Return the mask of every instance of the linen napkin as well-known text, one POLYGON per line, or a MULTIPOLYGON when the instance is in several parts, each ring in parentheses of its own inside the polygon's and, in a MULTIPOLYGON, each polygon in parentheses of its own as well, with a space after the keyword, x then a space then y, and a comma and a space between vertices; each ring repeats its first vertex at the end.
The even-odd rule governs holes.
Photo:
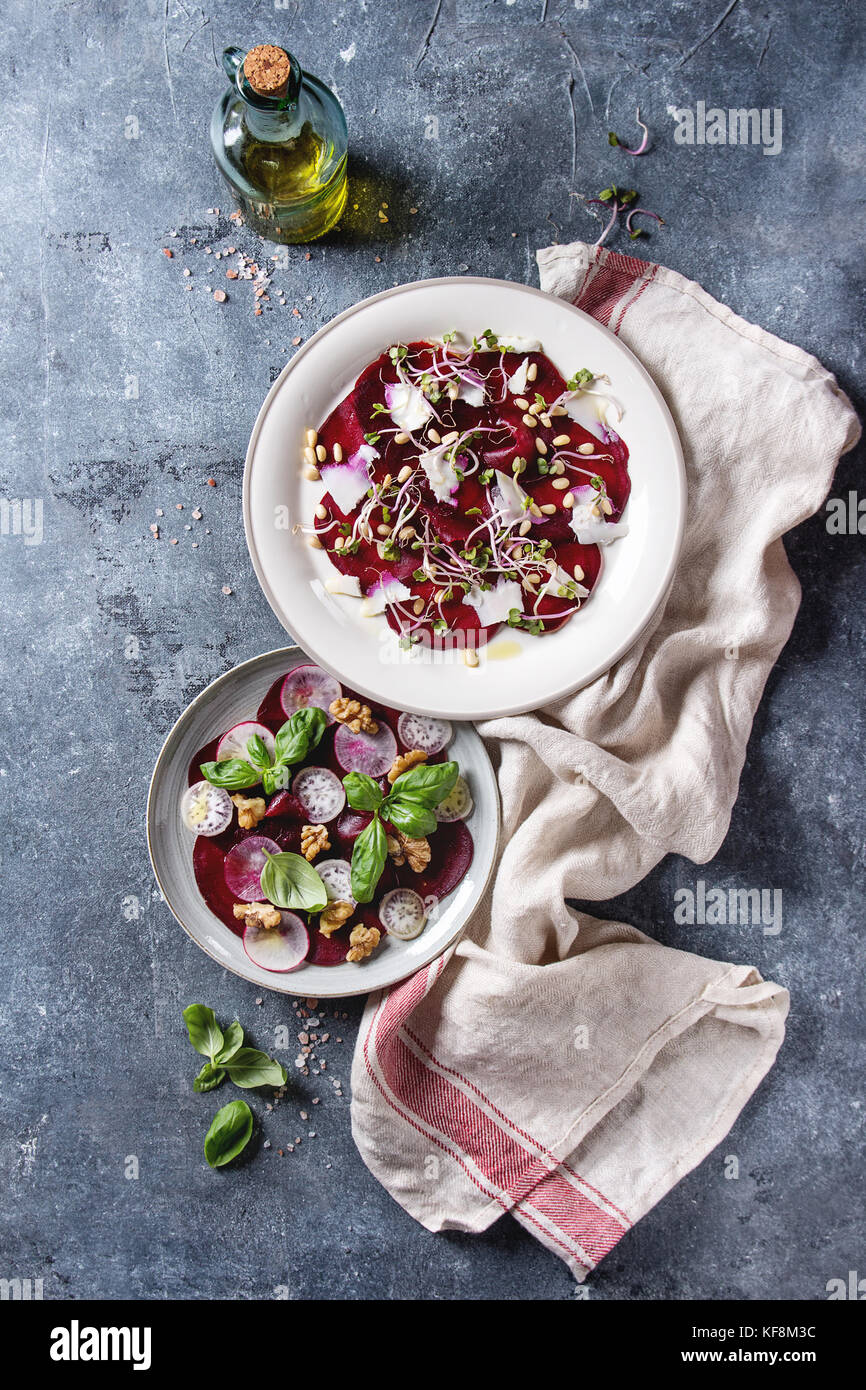
POLYGON ((755 710, 770 670, 791 630, 801 594, 780 538, 823 504, 839 455, 855 444, 860 428, 849 401, 816 359, 745 321, 674 271, 578 242, 539 251, 541 287, 575 303, 620 337, 649 369, 672 411, 685 452, 689 497, 685 538, 677 573, 661 610, 630 652, 590 686, 542 711, 478 725, 498 772, 503 811, 501 857, 492 886, 456 948, 404 983, 368 1000, 353 1063, 352 1131, 364 1162, 400 1204, 429 1230, 481 1231, 508 1210, 582 1280, 636 1221, 719 1143, 772 1064, 783 1037, 789 995, 748 965, 720 962, 664 947, 633 927, 571 910, 564 899, 607 900, 636 884, 669 851, 705 863, 726 836, 755 710))

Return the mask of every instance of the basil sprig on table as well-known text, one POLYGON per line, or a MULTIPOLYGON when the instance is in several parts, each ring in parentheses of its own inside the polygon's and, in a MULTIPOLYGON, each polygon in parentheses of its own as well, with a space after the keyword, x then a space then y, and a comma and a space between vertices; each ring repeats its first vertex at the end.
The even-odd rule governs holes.
POLYGON ((286 850, 272 855, 266 850, 262 850, 266 857, 266 863, 260 875, 260 882, 263 896, 275 906, 285 910, 317 912, 325 907, 328 901, 325 885, 315 868, 302 856, 286 850))
POLYGON ((288 785, 290 767, 304 759, 319 743, 328 721, 325 712, 316 706, 309 706, 295 712, 282 726, 275 737, 275 753, 273 761, 260 735, 252 735, 247 742, 247 759, 236 758, 202 763, 200 769, 204 777, 213 785, 231 790, 241 790, 261 783, 266 794, 271 795, 288 785))
POLYGON ((182 1011, 190 1041, 195 1050, 208 1059, 193 1083, 195 1092, 207 1092, 221 1085, 226 1076, 237 1085, 245 1089, 265 1085, 282 1086, 287 1078, 286 1069, 277 1061, 258 1049, 243 1047, 244 1031, 238 1020, 234 1020, 224 1032, 217 1022, 213 1010, 200 1004, 192 1004, 182 1011))
POLYGON ((434 809, 451 791, 460 772, 456 761, 436 764, 419 764, 400 775, 386 796, 374 779, 363 773, 352 772, 342 779, 348 803, 355 810, 374 813, 371 822, 355 840, 351 864, 351 888, 353 897, 360 903, 370 902, 387 860, 387 843, 382 821, 389 821, 395 828, 411 838, 424 838, 438 828, 434 809))

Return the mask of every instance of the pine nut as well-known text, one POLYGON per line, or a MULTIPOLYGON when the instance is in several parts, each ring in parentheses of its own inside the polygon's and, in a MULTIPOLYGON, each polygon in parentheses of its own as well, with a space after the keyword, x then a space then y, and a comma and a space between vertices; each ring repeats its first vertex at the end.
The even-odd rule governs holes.
POLYGON ((551 465, 551 473, 555 476, 562 476, 565 472, 565 465, 560 459, 555 459, 551 465))
POLYGON ((323 549, 322 544, 317 535, 310 535, 308 538, 308 544, 311 548, 318 549, 323 549))
POLYGON ((334 549, 338 551, 342 550, 346 543, 346 538, 340 534, 335 540, 334 545, 334 549))
POLYGON ((556 490, 566 490, 570 485, 570 480, 564 477, 555 477, 552 482, 552 487, 556 490))
POLYGON ((424 609, 425 605, 423 599, 419 597, 415 601, 413 605, 413 611, 416 616, 420 616, 424 609))
POLYGON ((569 509, 573 507, 574 503, 574 497, 572 493, 568 491, 563 498, 563 508, 569 509))
POLYGON ((457 441, 459 437, 459 431, 454 430, 442 437, 441 442, 444 445, 450 445, 457 441))
POLYGON ((568 434, 561 434, 554 437, 553 442, 554 447, 560 447, 567 446, 570 442, 570 438, 568 434))
POLYGON ((303 456, 304 461, 309 464, 316 464, 316 454, 314 448, 310 446, 304 447, 303 456))
POLYGON ((522 536, 528 534, 531 529, 532 524, 528 517, 520 523, 519 530, 519 534, 522 536))
POLYGON ((613 506, 608 498, 604 498, 601 502, 602 511, 609 516, 613 513, 613 506))
POLYGON ((427 432, 430 441, 437 445, 441 443, 441 438, 438 432, 435 428, 429 428, 427 432))
POLYGON ((410 465, 405 465, 400 471, 397 479, 398 483, 403 484, 411 477, 413 471, 410 465))
POLYGON ((335 443, 333 447, 333 458, 336 463, 342 462, 343 458, 343 451, 342 447, 339 443, 335 443))
POLYGON ((394 442, 397 444, 402 445, 409 442, 410 436, 406 431, 399 431, 394 436, 394 442))
POLYGON ((524 397, 514 397, 514 406, 524 412, 528 411, 529 407, 529 401, 524 397))
POLYGON ((314 448, 318 441, 317 431, 311 428, 307 429, 305 437, 306 445, 314 448))
POLYGON ((573 569, 573 576, 576 581, 581 582, 585 577, 585 573, 583 567, 576 563, 573 569))
POLYGON ((327 461, 327 451, 324 445, 318 444, 315 449, 316 460, 320 463, 327 461))
POLYGON ((542 504, 540 509, 543 514, 548 515, 552 515, 556 513, 557 509, 555 504, 551 503, 542 504))
POLYGON ((531 501, 529 505, 529 510, 532 515, 539 518, 542 514, 541 509, 535 501, 531 501))
POLYGON ((377 536, 387 537, 391 535, 391 528, 384 524, 379 524, 376 529, 377 536))
POLYGON ((434 597, 434 601, 437 605, 443 603, 445 596, 445 589, 440 589, 435 592, 434 597))
POLYGON ((392 481, 392 477, 390 473, 387 473, 382 480, 381 487, 383 490, 388 488, 392 481))
POLYGON ((479 658, 477 652, 472 648, 464 648, 463 660, 467 667, 476 668, 479 664, 479 658))
POLYGON ((452 382, 447 389, 447 394, 450 400, 456 400, 459 396, 459 386, 452 382))
POLYGON ((537 363, 532 362, 529 366, 527 372, 527 380, 532 381, 536 381, 538 368, 537 363))
POLYGON ((523 582, 527 586, 536 587, 541 581, 541 576, 535 573, 533 573, 526 576, 523 582))
POLYGON ((537 453, 543 456, 547 454, 549 448, 541 436, 537 436, 535 440, 535 446, 537 453))
POLYGON ((556 417, 567 415, 567 411, 564 406, 558 405, 550 406, 549 413, 550 415, 556 417))
POLYGON ((406 526, 401 529, 398 538, 400 544, 406 544, 411 540, 416 537, 417 533, 413 526, 406 526))
POLYGON ((315 509, 315 515, 318 520, 326 520, 328 515, 327 509, 324 505, 318 504, 315 509))
POLYGON ((552 422, 548 412, 542 411, 539 416, 542 424, 547 428, 552 428, 552 422))
POLYGON ((529 408, 529 414, 536 417, 547 407, 543 403, 535 402, 529 408))
POLYGON ((309 465, 304 470, 304 477, 311 481, 319 481, 320 475, 318 468, 314 465, 309 465))
POLYGON ((595 445, 586 441, 578 446, 578 452, 585 455, 595 453, 595 445))
POLYGON ((522 422, 529 428, 535 428, 537 423, 535 417, 529 413, 525 413, 522 418, 522 422))

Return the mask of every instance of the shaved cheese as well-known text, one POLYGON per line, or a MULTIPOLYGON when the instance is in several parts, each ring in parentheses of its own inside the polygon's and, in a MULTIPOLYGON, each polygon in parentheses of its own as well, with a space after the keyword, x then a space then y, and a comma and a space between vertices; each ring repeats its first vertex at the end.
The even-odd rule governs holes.
POLYGON ((605 423, 606 398, 578 394, 567 398, 561 402, 568 416, 600 441, 604 443, 603 427, 605 423))
POLYGON ((514 477, 499 470, 495 470, 496 474, 494 501, 497 510, 505 521, 509 523, 523 518, 527 513, 526 501, 527 495, 519 485, 514 477))
POLYGON ((550 575, 546 583, 540 591, 545 595, 553 597, 575 597, 582 598, 588 596, 590 591, 574 579, 573 575, 569 575, 561 566, 557 566, 555 572, 550 575), (563 588, 567 588, 567 595, 563 595, 559 591, 563 588))
POLYGON ((452 462, 446 456, 452 447, 440 445, 434 449, 421 453, 418 460, 426 475, 432 491, 437 500, 456 506, 456 494, 460 482, 452 462))
POLYGON ((523 611, 523 598, 520 583, 499 577, 494 588, 485 590, 473 585, 463 599, 463 603, 475 609, 481 626, 489 626, 505 621, 512 610, 523 611))
POLYGON ((369 591, 362 603, 360 611, 363 616, 373 616, 384 613, 387 606, 394 603, 404 601, 412 597, 411 591, 399 581, 391 575, 385 574, 369 591))
POLYGON ((581 544, 606 546, 612 542, 627 535, 629 530, 628 524, 621 522, 615 523, 592 517, 588 506, 581 506, 573 509, 571 527, 581 544))
POLYGON ((500 335, 497 340, 499 348, 511 351, 528 353, 542 351, 542 345, 538 340, 517 335, 505 336, 500 335))
POLYGON ((361 598, 360 582, 357 576, 351 575, 338 574, 325 580, 325 589, 332 594, 341 594, 361 598))
POLYGON ((387 407, 392 419, 400 430, 412 432, 421 428, 433 413, 432 408, 420 390, 409 383, 399 382, 385 384, 385 394, 387 407))
POLYGON ((486 394, 483 386, 480 382, 476 383, 461 378, 458 398, 463 400, 472 407, 482 407, 486 400, 486 394))
POLYGON ((373 457, 379 457, 377 451, 369 446, 363 446, 346 463, 320 465, 320 475, 327 489, 337 506, 344 515, 350 514, 367 492, 371 485, 369 465, 373 457))
POLYGON ((516 370, 508 379, 507 384, 508 388, 513 394, 522 395, 526 389, 529 363, 529 358, 524 358, 521 364, 516 370))

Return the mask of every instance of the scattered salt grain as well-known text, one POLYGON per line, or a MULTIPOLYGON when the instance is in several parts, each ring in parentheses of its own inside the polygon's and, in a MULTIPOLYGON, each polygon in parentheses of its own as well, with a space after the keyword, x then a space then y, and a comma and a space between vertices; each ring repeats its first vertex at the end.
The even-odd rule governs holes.
MULTIPOLYGON (((222 594, 226 596, 231 595, 233 591, 231 587, 227 585, 223 585, 221 590, 222 594)), ((257 999, 256 1003, 261 1003, 261 1001, 257 999)))

